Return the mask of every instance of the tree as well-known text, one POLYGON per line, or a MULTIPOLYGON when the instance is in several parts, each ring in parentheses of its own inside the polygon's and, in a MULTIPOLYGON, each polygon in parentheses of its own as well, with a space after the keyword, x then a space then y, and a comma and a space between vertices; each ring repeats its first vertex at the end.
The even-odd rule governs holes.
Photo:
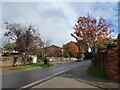
POLYGON ((28 57, 28 54, 32 51, 37 47, 41 47, 43 46, 43 42, 40 37, 40 35, 37 31, 36 33, 36 28, 30 25, 28 26, 22 26, 24 25, 13 23, 15 24, 9 24, 8 22, 4 23, 6 24, 6 29, 8 30, 4 35, 15 41, 16 45, 16 50, 18 50, 23 59, 24 65, 26 65, 28 57))
POLYGON ((4 45, 4 49, 7 50, 14 50, 16 46, 16 44, 14 43, 8 43, 4 45))
POLYGON ((75 42, 70 42, 68 43, 64 45, 63 44, 63 48, 64 56, 67 57, 77 57, 77 53, 79 52, 78 48, 75 42))
POLYGON ((44 52, 44 57, 48 55, 45 54, 48 52, 47 49, 51 44, 51 40, 46 40, 44 43, 44 47, 43 54, 44 52))
POLYGON ((107 44, 111 42, 110 41, 112 38, 112 33, 114 30, 112 28, 112 24, 107 23, 105 19, 103 18, 95 19, 89 15, 86 17, 79 17, 78 20, 77 20, 74 28, 75 30, 74 34, 70 34, 75 38, 76 38, 77 41, 83 41, 90 47, 93 54, 97 54, 95 53, 97 52, 99 47, 107 44))

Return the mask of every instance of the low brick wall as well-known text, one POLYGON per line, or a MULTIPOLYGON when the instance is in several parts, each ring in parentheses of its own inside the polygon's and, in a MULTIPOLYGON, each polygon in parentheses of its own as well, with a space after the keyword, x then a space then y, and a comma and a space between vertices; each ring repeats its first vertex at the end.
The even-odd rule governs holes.
MULTIPOLYGON (((0 66, 2 67, 11 66, 13 65, 13 61, 14 61, 12 56, 8 56, 4 57, 1 57, 0 63, 1 62, 0 66)), ((17 60, 16 64, 14 65, 21 65, 22 64, 22 60, 20 56, 17 60)))
MULTIPOLYGON (((1 57, 0 64, 1 62, 0 66, 4 67, 9 66, 13 66, 13 61, 14 61, 12 56, 8 56, 10 57, 1 57)), ((56 57, 48 57, 46 58, 50 61, 63 61, 70 60, 74 61, 78 59, 74 58, 70 58, 56 57)), ((16 64, 14 65, 22 65, 22 58, 20 56, 17 60, 16 64)))
POLYGON ((99 52, 96 56, 96 60, 97 64, 96 65, 100 67, 102 69, 108 74, 109 78, 116 80, 118 80, 119 76, 119 65, 118 60, 119 62, 118 57, 118 47, 116 46, 111 46, 107 47, 107 49, 104 49, 99 52))
POLYGON ((48 57, 46 58, 50 61, 63 61, 70 60, 74 61, 78 59, 74 58, 69 58, 57 57, 48 57))

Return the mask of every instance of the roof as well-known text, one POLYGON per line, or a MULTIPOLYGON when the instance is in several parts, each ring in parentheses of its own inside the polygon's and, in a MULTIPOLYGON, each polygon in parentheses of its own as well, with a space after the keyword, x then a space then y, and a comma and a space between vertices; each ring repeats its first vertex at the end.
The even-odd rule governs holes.
POLYGON ((61 47, 54 45, 52 45, 47 48, 49 48, 54 47, 62 49, 61 47))

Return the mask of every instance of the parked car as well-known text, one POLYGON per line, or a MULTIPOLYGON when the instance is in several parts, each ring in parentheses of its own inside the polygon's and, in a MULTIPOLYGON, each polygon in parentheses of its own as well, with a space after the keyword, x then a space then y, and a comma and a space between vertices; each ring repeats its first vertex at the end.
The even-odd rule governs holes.
POLYGON ((80 57, 79 59, 78 57, 77 62, 79 62, 83 61, 80 57))

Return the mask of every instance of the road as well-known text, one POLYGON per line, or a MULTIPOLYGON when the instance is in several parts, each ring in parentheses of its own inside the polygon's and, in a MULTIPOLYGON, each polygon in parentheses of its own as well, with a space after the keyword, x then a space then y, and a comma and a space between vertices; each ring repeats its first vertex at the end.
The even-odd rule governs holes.
POLYGON ((69 70, 71 69, 87 63, 90 63, 89 59, 88 61, 80 62, 72 62, 64 64, 58 65, 60 66, 55 66, 47 68, 39 68, 31 70, 19 72, 8 74, 4 74, 2 77, 2 88, 20 88, 29 84, 37 81, 40 80, 44 79, 48 77, 56 75, 69 70))

